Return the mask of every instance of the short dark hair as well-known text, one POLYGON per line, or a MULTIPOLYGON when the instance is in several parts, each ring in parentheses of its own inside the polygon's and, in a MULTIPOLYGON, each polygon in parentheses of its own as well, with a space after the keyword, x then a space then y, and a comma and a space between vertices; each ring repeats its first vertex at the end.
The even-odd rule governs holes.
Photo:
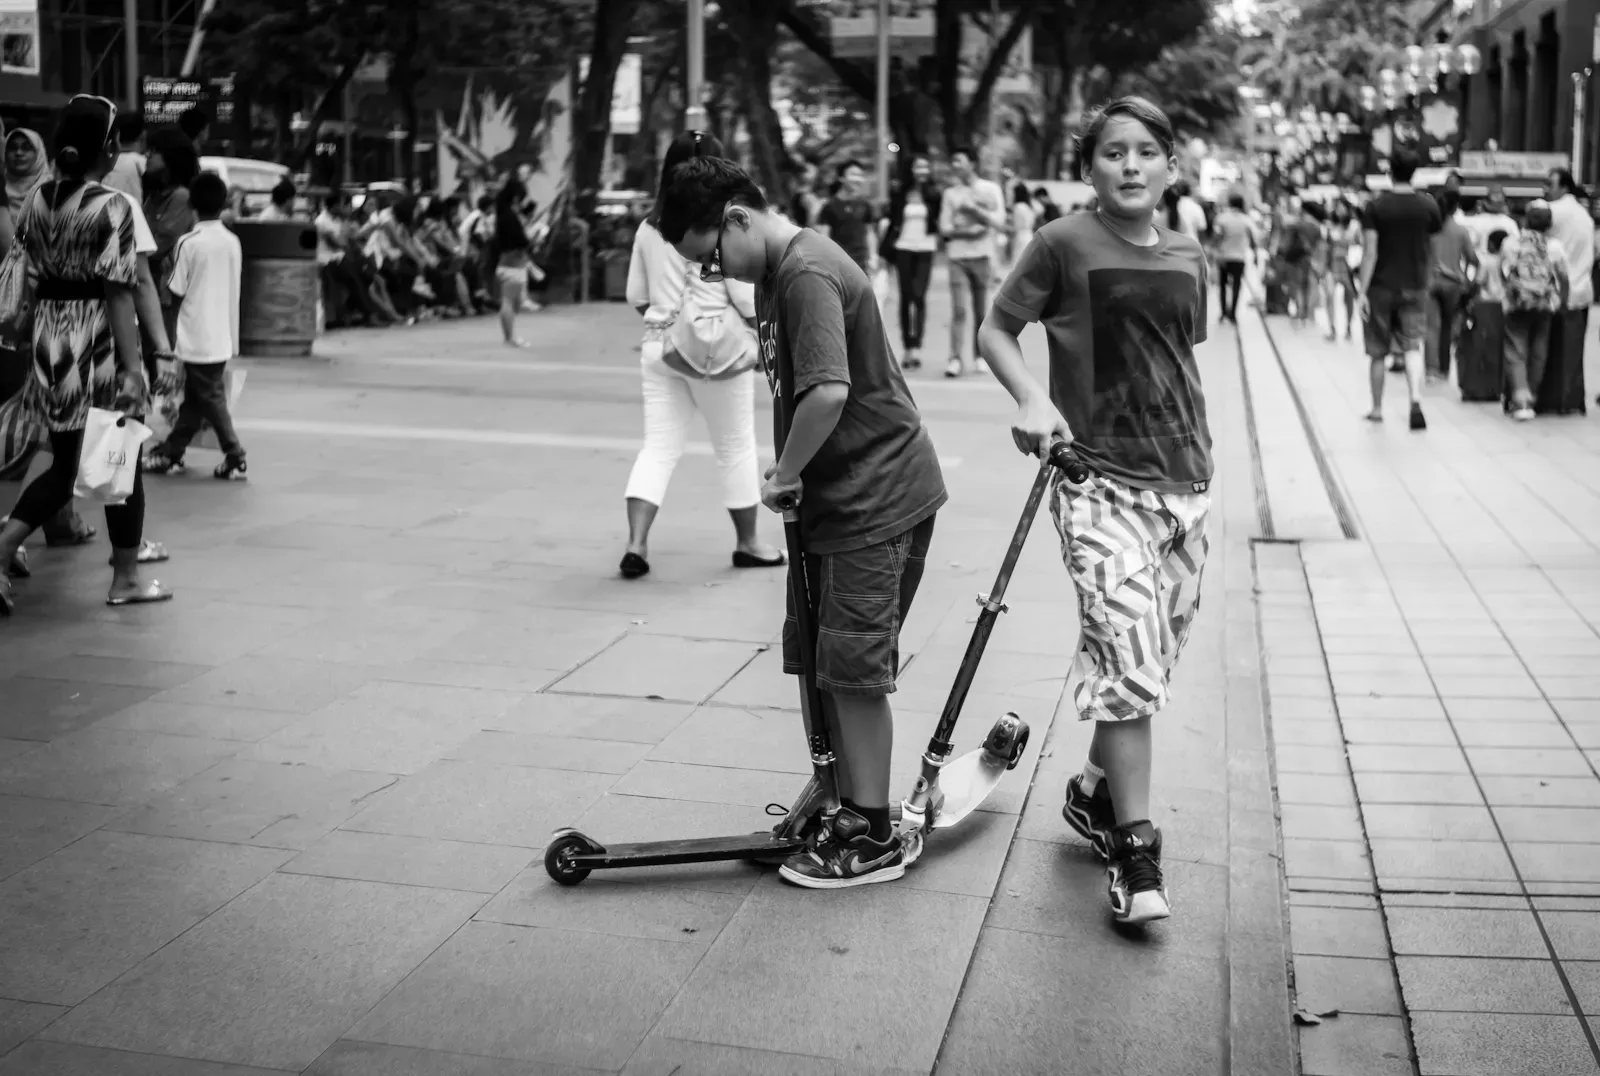
POLYGON ((487 194, 483 194, 477 199, 476 208, 481 212, 486 212, 493 208, 495 203, 494 196, 487 194))
POLYGON ((1458 191, 1446 188, 1439 192, 1437 199, 1441 212, 1446 216, 1452 216, 1460 208, 1461 197, 1458 191))
POLYGON ((1554 177, 1559 188, 1564 191, 1575 194, 1579 192, 1579 188, 1571 171, 1565 168, 1551 169, 1550 175, 1554 177))
POLYGON ((1245 207, 1245 199, 1243 194, 1237 192, 1230 195, 1228 203, 1231 208, 1242 211, 1245 207))
POLYGON ((218 217, 227 204, 228 198, 228 188, 224 180, 216 172, 206 171, 196 177, 189 187, 190 205, 199 217, 210 219, 218 217))
POLYGON ((1525 226, 1528 230, 1542 233, 1547 231, 1553 226, 1553 215, 1549 205, 1530 205, 1526 215, 1525 226))
POLYGON ((135 141, 144 134, 145 126, 142 116, 135 112, 118 113, 115 123, 115 130, 120 143, 129 143, 135 141))
POLYGON ((661 204, 661 194, 666 188, 675 169, 687 161, 696 158, 722 158, 725 152, 723 143, 713 135, 699 130, 686 130, 674 138, 663 155, 662 168, 657 188, 657 200, 647 221, 654 226, 658 224, 661 204))
POLYGON ((1165 154, 1172 156, 1176 142, 1176 136, 1170 120, 1160 108, 1143 97, 1128 94, 1089 112, 1076 139, 1079 161, 1085 164, 1093 159, 1099 141, 1109 120, 1121 117, 1133 119, 1145 126, 1156 139, 1165 154))
POLYGON ((1047 188, 1043 186, 1037 186, 1032 192, 1034 197, 1043 200, 1050 200, 1050 194, 1047 188))
POLYGON ((957 146, 951 150, 950 156, 952 160, 957 156, 965 156, 969 161, 976 162, 978 158, 976 153, 972 146, 963 144, 957 146))
POLYGON ((658 230, 669 243, 679 243, 689 231, 714 229, 719 226, 725 207, 730 203, 744 206, 755 211, 766 211, 768 203, 760 188, 746 172, 733 162, 713 157, 691 158, 674 169, 658 199, 658 230))
POLYGON ((1503 245, 1509 234, 1505 229, 1495 229, 1489 235, 1487 241, 1487 247, 1490 253, 1496 254, 1500 253, 1503 245))
POLYGON ((285 177, 276 184, 270 193, 271 202, 279 207, 292 204, 296 194, 296 187, 291 179, 285 177))
POLYGON ((197 138, 212 123, 213 118, 209 111, 197 105, 189 108, 179 115, 177 122, 179 129, 192 140, 197 138))
POLYGON ((838 172, 841 176, 844 172, 853 167, 859 169, 863 172, 866 172, 866 167, 859 159, 850 158, 842 162, 838 167, 838 172))
POLYGON ((1420 165, 1420 160, 1417 152, 1405 147, 1395 149, 1391 156, 1390 163, 1390 174, 1395 183, 1409 183, 1420 165))
POLYGON ((199 161, 191 138, 171 128, 157 128, 149 133, 147 149, 152 154, 159 154, 165 163, 171 182, 176 186, 187 187, 199 173, 199 161))

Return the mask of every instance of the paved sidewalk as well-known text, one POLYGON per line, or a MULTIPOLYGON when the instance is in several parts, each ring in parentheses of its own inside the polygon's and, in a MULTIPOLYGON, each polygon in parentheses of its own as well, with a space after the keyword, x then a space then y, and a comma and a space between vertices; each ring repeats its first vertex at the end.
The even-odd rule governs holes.
MULTIPOLYGON (((1303 1011, 1340 1013, 1298 1034, 1305 1074, 1549 1075, 1600 1071, 1600 778, 1600 419, 1575 417, 1514 424, 1493 404, 1462 404, 1453 386, 1429 387, 1425 434, 1406 430, 1404 384, 1390 377, 1385 425, 1367 424, 1366 361, 1355 344, 1326 341, 1273 318, 1272 335, 1361 535, 1359 540, 1256 546, 1291 917, 1296 1003, 1303 1011)), ((1590 385, 1598 373, 1591 341, 1590 385)))
MULTIPOLYGON (((249 484, 151 479, 150 530, 175 556, 158 574, 179 591, 170 606, 107 610, 103 548, 39 552, 0 642, 0 1075, 537 1074, 1255 1073, 1288 1071, 1287 988, 1248 548, 1253 507, 1236 372, 1225 345, 1205 350, 1223 461, 1205 602, 1162 729, 1157 762, 1177 918, 1140 934, 1113 931, 1104 906, 1103 873, 1058 817, 1064 780, 1080 762, 1086 729, 1057 712, 1073 647, 1074 605, 1048 520, 1039 519, 958 732, 958 752, 974 747, 1000 712, 1016 708, 1034 727, 1029 756, 964 828, 937 835, 903 883, 838 894, 801 893, 754 866, 720 865, 596 875, 574 890, 551 884, 538 858, 553 828, 570 824, 609 841, 749 831, 771 825, 763 806, 792 798, 808 772, 791 678, 781 677, 774 643, 783 575, 730 569, 731 539, 705 444, 691 445, 653 539, 651 576, 629 584, 614 575, 624 530, 619 493, 639 437, 634 319, 619 306, 595 306, 524 319, 539 348, 528 356, 498 347, 490 320, 329 337, 318 362, 252 362, 239 423, 254 463, 249 484)), ((896 788, 910 779, 1033 474, 1005 436, 1005 394, 987 381, 947 383, 930 371, 915 380, 952 492, 906 638, 897 706, 896 788)))

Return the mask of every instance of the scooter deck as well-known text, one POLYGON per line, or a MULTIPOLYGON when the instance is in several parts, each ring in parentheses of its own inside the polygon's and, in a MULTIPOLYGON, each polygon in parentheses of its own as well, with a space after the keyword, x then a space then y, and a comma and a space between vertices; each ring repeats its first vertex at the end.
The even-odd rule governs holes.
POLYGON ((738 860, 789 855, 804 850, 807 842, 796 839, 777 839, 770 829, 747 834, 691 839, 610 845, 597 852, 576 853, 570 858, 574 867, 593 870, 738 860))

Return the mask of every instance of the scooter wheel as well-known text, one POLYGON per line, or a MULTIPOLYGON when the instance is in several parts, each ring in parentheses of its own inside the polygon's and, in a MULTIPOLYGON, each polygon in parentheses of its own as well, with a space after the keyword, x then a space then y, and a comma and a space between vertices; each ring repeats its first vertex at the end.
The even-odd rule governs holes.
POLYGON ((588 877, 592 870, 575 865, 574 856, 590 853, 598 850, 588 838, 575 832, 560 835, 547 847, 544 858, 545 869, 552 880, 564 886, 576 886, 588 877))
POLYGON ((1028 725, 1017 714, 1008 712, 999 719, 993 727, 984 745, 985 750, 996 757, 1006 759, 1008 771, 1017 766, 1026 750, 1030 733, 1028 725))

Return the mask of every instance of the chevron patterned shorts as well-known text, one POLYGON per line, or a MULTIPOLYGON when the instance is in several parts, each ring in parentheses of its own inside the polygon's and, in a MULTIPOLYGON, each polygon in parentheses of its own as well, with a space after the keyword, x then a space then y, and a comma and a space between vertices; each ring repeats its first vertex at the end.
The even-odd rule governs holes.
POLYGON ((1167 494, 1135 488, 1095 473, 1083 485, 1074 485, 1057 473, 1050 506, 1062 543, 1063 557, 1078 595, 1083 636, 1074 666, 1074 701, 1081 720, 1120 721, 1152 716, 1168 702, 1170 677, 1199 605, 1201 578, 1208 548, 1205 527, 1210 504, 1209 493, 1167 494))

